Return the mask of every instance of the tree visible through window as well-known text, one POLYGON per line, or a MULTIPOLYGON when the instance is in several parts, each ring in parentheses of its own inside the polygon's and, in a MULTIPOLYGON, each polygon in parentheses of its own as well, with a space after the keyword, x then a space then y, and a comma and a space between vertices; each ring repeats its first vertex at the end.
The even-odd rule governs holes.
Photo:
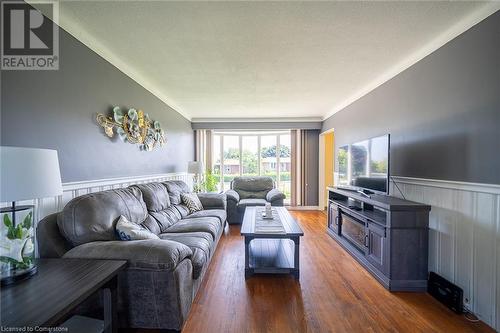
POLYGON ((223 133, 215 133, 214 137, 212 150, 213 154, 213 173, 218 177, 220 190, 226 190, 230 188, 230 183, 234 177, 239 175, 248 176, 257 176, 259 175, 272 177, 279 189, 283 191, 287 196, 286 203, 290 203, 291 189, 291 140, 289 130, 275 133, 237 133, 233 132, 223 133), (221 152, 220 146, 224 146, 221 152), (223 174, 219 171, 223 169, 223 174))
POLYGON ((258 160, 258 136, 242 136, 242 175, 247 176, 255 176, 259 175, 258 160))

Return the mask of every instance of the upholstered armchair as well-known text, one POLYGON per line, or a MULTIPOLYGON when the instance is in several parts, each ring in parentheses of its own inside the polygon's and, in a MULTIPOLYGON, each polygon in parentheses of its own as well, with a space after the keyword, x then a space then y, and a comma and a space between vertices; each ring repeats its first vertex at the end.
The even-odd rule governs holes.
POLYGON ((227 201, 227 212, 229 224, 241 224, 243 219, 244 213, 247 206, 264 206, 268 201, 273 206, 283 206, 284 194, 275 188, 275 183, 271 177, 247 177, 235 177, 231 184, 231 189, 226 191, 227 201))

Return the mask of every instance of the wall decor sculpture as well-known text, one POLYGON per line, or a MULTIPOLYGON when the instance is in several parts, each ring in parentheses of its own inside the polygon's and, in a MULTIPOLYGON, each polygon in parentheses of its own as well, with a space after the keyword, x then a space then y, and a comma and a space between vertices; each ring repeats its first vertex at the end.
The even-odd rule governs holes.
POLYGON ((149 116, 142 111, 131 108, 127 112, 123 112, 120 107, 116 106, 113 109, 113 116, 106 117, 105 115, 98 113, 96 118, 99 125, 103 127, 107 136, 111 138, 114 134, 114 128, 115 128, 122 141, 140 145, 140 150, 150 151, 154 148, 163 146, 166 142, 164 133, 159 122, 150 120, 149 116))

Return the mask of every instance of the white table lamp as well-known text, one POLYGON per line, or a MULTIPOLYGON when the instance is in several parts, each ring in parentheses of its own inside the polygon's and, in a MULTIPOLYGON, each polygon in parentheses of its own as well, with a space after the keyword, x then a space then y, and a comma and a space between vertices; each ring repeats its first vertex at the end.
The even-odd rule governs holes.
POLYGON ((191 161, 189 162, 188 163, 188 173, 193 174, 202 174, 204 171, 204 167, 202 162, 196 161, 191 161))
POLYGON ((1 146, 0 151, 0 202, 11 202, 10 206, 1 209, 1 234, 0 257, 9 259, 1 262, 1 279, 2 285, 16 282, 35 274, 37 270, 34 262, 35 250, 35 234, 32 205, 17 205, 16 201, 30 200, 56 196, 62 194, 62 187, 57 150, 1 146))
POLYGON ((201 189, 201 179, 204 172, 204 166, 202 162, 198 161, 192 161, 188 162, 188 173, 190 174, 194 174, 194 191, 198 193, 201 189))

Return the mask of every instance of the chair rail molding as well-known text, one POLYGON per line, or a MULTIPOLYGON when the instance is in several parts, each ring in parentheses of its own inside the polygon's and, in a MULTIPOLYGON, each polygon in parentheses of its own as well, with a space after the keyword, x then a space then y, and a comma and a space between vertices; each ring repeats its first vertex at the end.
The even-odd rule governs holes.
MULTIPOLYGON (((170 180, 181 180, 185 182, 192 188, 192 176, 185 172, 179 172, 175 173, 168 173, 148 175, 124 177, 104 179, 79 181, 63 183, 63 191, 62 195, 47 198, 21 201, 15 203, 19 205, 34 205, 34 220, 37 224, 43 217, 62 210, 64 206, 72 199, 79 196, 90 193, 119 188, 124 188, 136 184, 155 182, 160 182, 170 180)), ((3 207, 7 206, 11 203, 1 203, 0 206, 3 207)))
POLYGON ((433 271, 443 276, 461 287, 464 291, 464 305, 476 314, 483 321, 498 331, 500 327, 500 185, 471 183, 444 180, 424 179, 405 177, 391 177, 390 193, 394 196, 402 197, 394 183, 396 183, 406 199, 431 205, 429 232, 429 271, 433 271))
POLYGON ((451 189, 485 193, 489 193, 493 194, 500 195, 500 185, 494 184, 475 183, 444 180, 428 179, 407 177, 391 176, 391 179, 396 181, 398 185, 402 183, 432 187, 445 188, 451 189))

